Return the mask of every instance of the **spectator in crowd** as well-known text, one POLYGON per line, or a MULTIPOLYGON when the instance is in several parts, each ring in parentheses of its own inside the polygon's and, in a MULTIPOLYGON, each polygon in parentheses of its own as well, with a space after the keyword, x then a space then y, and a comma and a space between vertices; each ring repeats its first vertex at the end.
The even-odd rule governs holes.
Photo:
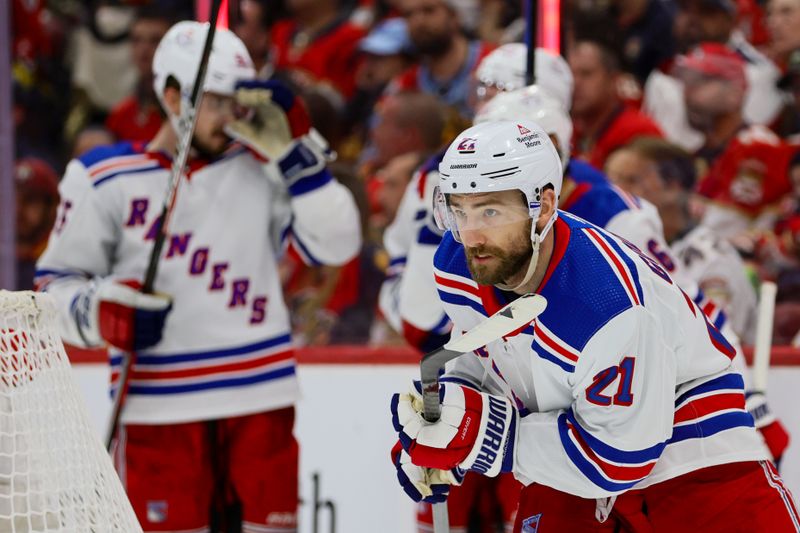
POLYGON ((778 65, 785 67, 789 61, 790 54, 794 51, 800 49, 800 11, 800 0, 770 0, 767 4, 767 23, 770 35, 769 52, 773 59, 778 65))
POLYGON ((144 7, 139 9, 130 30, 130 39, 131 58, 138 77, 134 94, 124 99, 114 106, 105 122, 107 129, 120 141, 150 141, 160 129, 163 116, 153 88, 152 59, 158 44, 173 22, 170 14, 153 7, 144 7))
POLYGON ((472 112, 468 104, 471 82, 471 75, 482 59, 491 51, 492 47, 478 40, 469 40, 462 30, 458 12, 448 0, 399 0, 398 6, 407 23, 410 38, 415 50, 420 55, 420 63, 411 67, 394 80, 388 89, 391 93, 406 90, 416 90, 432 94, 456 109, 465 117, 472 117, 472 112))
POLYGON ((25 158, 16 162, 13 175, 16 197, 16 247, 17 271, 16 290, 29 290, 33 288, 33 283, 36 261, 45 248, 49 234, 56 219, 56 211, 59 199, 58 186, 58 178, 54 170, 43 160, 32 158, 25 158))
POLYGON ((365 34, 364 30, 350 22, 347 13, 343 12, 343 0, 287 0, 286 4, 291 18, 277 22, 272 29, 271 36, 273 49, 272 53, 276 71, 290 79, 296 85, 302 88, 314 84, 324 85, 329 91, 329 96, 338 108, 342 108, 344 104, 352 95, 355 89, 354 73, 358 64, 357 46, 365 34))
MULTIPOLYGON (((743 105, 743 114, 749 124, 769 124, 776 118, 782 104, 782 96, 775 86, 779 73, 777 67, 765 56, 744 39, 741 33, 735 30, 737 6, 734 0, 679 0, 673 31, 678 54, 686 54, 702 42, 712 42, 725 45, 742 57, 744 61, 748 88, 743 105)), ((666 62, 659 71, 654 70, 645 85, 642 109, 654 119, 669 140, 690 151, 696 151, 703 143, 703 134, 694 129, 687 122, 683 111, 682 84, 671 73, 673 62, 666 62)))
POLYGON ((80 156, 92 149, 101 146, 112 144, 114 143, 114 135, 110 132, 101 124, 90 124, 83 129, 75 138, 70 157, 75 158, 80 156))
POLYGON ((272 75, 274 67, 270 53, 271 29, 277 20, 284 12, 283 2, 272 0, 241 0, 239 7, 239 18, 232 29, 244 43, 253 60, 258 77, 262 79, 267 79, 272 75))
POLYGON ((778 82, 778 86, 787 93, 788 97, 773 127, 777 134, 783 138, 796 135, 800 132, 800 49, 793 51, 786 66, 785 73, 778 82))
POLYGON ((88 123, 103 120, 113 106, 134 92, 137 81, 137 70, 131 67, 131 47, 129 37, 129 31, 135 17, 135 9, 128 5, 123 5, 107 0, 101 0, 91 5, 87 24, 77 29, 72 36, 72 44, 74 63, 71 67, 72 71, 73 101, 65 127, 65 134, 68 141, 72 141, 74 137, 88 123))
POLYGON ((675 11, 673 3, 660 0, 612 0, 610 6, 611 13, 622 31, 624 61, 640 84, 644 84, 651 71, 674 55, 674 40, 672 34, 672 27, 675 11))
POLYGON ((372 116, 374 107, 389 82, 407 68, 410 64, 411 45, 405 21, 400 18, 391 18, 378 24, 360 43, 358 48, 361 53, 361 59, 355 74, 356 90, 345 111, 345 122, 350 135, 347 147, 339 150, 341 156, 350 160, 357 160, 364 143, 369 122, 372 116))
POLYGON ((574 79, 574 88, 571 114, 574 122, 574 131, 573 135, 574 155, 585 160, 598 169, 602 168, 606 158, 611 152, 639 137, 646 136, 661 137, 661 131, 652 120, 634 108, 623 103, 618 93, 617 79, 621 71, 620 57, 611 46, 601 41, 578 38, 568 53, 568 60, 574 79))
POLYGON ((735 136, 747 127, 743 117, 742 107, 747 86, 744 62, 740 56, 723 44, 715 43, 703 43, 686 55, 677 58, 675 72, 684 85, 684 107, 689 126, 703 134, 704 143, 696 153, 706 170, 711 166, 735 136))
POLYGON ((702 222, 726 238, 734 238, 754 226, 770 226, 774 221, 769 208, 781 199, 789 190, 786 170, 788 149, 776 135, 763 126, 747 126, 742 115, 742 104, 747 83, 744 71, 744 62, 736 52, 719 43, 703 43, 687 55, 679 57, 676 61, 676 74, 682 79, 685 86, 685 106, 689 124, 704 134, 705 143, 696 154, 701 180, 698 187, 700 194, 711 201, 706 207, 702 222), (763 215, 768 218, 758 220, 763 215))
POLYGON ((13 0, 11 7, 11 84, 13 92, 13 121, 15 132, 14 146, 16 159, 27 157, 42 158, 54 166, 61 166, 63 155, 62 139, 64 118, 68 109, 69 73, 63 60, 66 23, 49 9, 44 0, 13 0))
POLYGON ((413 92, 404 92, 388 95, 382 99, 377 108, 376 122, 369 135, 371 143, 367 156, 366 171, 380 169, 396 156, 411 152, 434 153, 443 143, 443 131, 445 124, 445 114, 442 105, 436 97, 429 94, 413 92))

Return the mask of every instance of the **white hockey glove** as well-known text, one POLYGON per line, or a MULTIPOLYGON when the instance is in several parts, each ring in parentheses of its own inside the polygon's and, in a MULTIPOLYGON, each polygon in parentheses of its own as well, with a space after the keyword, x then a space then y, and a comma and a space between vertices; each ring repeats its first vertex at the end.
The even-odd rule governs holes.
POLYGON ((393 424, 403 448, 409 455, 413 464, 430 468, 472 470, 491 477, 513 469, 516 432, 519 416, 518 411, 508 399, 486 393, 452 382, 440 382, 441 414, 439 421, 432 423, 426 422, 421 413, 422 398, 413 388, 411 393, 393 395, 391 405, 393 424))
POLYGON ((237 83, 236 99, 239 105, 253 110, 247 119, 237 120, 226 127, 226 133, 232 138, 250 147, 264 158, 276 161, 292 195, 302 194, 327 183, 332 178, 326 167, 327 162, 336 159, 327 142, 312 126, 303 102, 282 83, 276 80, 253 80, 237 83))

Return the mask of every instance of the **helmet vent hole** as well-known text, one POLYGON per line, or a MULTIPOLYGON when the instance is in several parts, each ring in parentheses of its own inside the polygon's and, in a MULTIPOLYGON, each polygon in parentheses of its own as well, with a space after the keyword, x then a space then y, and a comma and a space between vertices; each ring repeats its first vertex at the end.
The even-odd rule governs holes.
POLYGON ((452 187, 453 189, 457 188, 457 184, 456 183, 452 183, 452 187))
POLYGON ((492 156, 496 158, 505 156, 505 152, 501 152, 503 153, 497 153, 492 156))
POLYGON ((471 182, 470 186, 472 187, 470 188, 476 188, 476 182, 471 182))

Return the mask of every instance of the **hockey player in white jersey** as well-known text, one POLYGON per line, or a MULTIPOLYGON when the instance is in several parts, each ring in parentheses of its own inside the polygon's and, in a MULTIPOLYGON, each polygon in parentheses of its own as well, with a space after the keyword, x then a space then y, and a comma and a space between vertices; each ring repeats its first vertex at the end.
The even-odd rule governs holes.
MULTIPOLYGON (((537 121, 556 143, 565 171, 559 206, 597 225, 622 236, 648 253, 673 273, 676 264, 668 253, 658 212, 652 204, 630 195, 610 184, 604 175, 584 162, 570 158, 571 121, 561 102, 537 85, 508 92, 500 92, 480 109, 476 117, 476 123, 525 117, 537 121)), ((436 286, 431 266, 436 248, 441 239, 441 231, 436 228, 431 209, 434 189, 438 184, 438 166, 444 153, 425 163, 407 188, 396 219, 387 230, 384 241, 392 260, 389 276, 381 291, 381 307, 395 328, 403 333, 408 342, 425 353, 446 343, 452 325, 436 296, 436 286)), ((457 501, 449 509, 452 527, 466 526, 465 522, 477 487, 471 476, 466 476, 464 485, 452 494, 457 501)), ((513 523, 514 507, 506 505, 502 515, 509 526, 513 523)), ((430 507, 422 507, 418 518, 422 523, 431 522, 430 507)), ((504 493, 513 492, 507 481, 501 477, 497 484, 504 493)), ((477 72, 489 80, 491 72, 501 73, 497 68, 486 73, 482 62, 477 72)), ((506 80, 504 86, 515 86, 512 80, 506 80)), ((563 84, 562 90, 572 90, 568 84, 563 84)))
POLYGON ((413 499, 439 501, 446 497, 446 481, 456 481, 467 470, 490 476, 509 471, 524 484, 514 531, 612 531, 638 522, 658 531, 797 531, 800 526, 792 497, 766 456, 746 409, 742 379, 732 366, 733 348, 657 263, 612 234, 556 208, 562 177, 561 161, 546 132, 532 121, 482 123, 463 132, 450 146, 440 167, 439 219, 448 228, 433 260, 439 296, 457 335, 472 328, 518 295, 535 292, 547 299, 547 308, 529 327, 452 361, 441 381, 442 415, 437 423, 427 423, 420 414, 421 398, 413 391, 391 397, 392 420, 400 438, 393 454, 402 487, 413 499), (453 473, 436 476, 440 484, 430 486, 429 468, 453 473))
POLYGON ((292 246, 311 263, 342 264, 354 256, 360 246, 358 214, 350 194, 326 169, 325 145, 309 126, 303 106, 282 84, 258 81, 245 45, 230 30, 218 29, 213 43, 186 174, 182 179, 155 282, 155 294, 143 294, 130 287, 144 278, 177 140, 173 125, 191 90, 209 24, 182 21, 171 28, 159 44, 153 63, 155 90, 168 117, 155 138, 147 144, 123 143, 96 149, 70 162, 60 186, 61 202, 58 221, 38 266, 37 284, 59 301, 63 340, 81 346, 111 346, 112 388, 116 381, 123 350, 136 353, 113 458, 144 531, 295 531, 297 526, 298 448, 292 432, 298 390, 288 314, 278 275, 277 260, 284 246, 292 246), (293 137, 282 154, 272 160, 266 150, 276 133, 236 117, 236 90, 241 82, 262 100, 253 108, 257 115, 269 108, 293 137))

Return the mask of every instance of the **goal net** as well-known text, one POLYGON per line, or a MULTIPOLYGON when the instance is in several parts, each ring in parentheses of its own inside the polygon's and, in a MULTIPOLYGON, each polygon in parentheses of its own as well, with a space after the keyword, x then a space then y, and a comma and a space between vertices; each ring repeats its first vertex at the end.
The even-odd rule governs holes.
POLYGON ((69 363, 58 333, 55 304, 48 294, 0 291, 0 532, 73 532, 77 533, 136 532, 142 531, 106 451, 90 423, 82 396, 72 377, 69 363))

